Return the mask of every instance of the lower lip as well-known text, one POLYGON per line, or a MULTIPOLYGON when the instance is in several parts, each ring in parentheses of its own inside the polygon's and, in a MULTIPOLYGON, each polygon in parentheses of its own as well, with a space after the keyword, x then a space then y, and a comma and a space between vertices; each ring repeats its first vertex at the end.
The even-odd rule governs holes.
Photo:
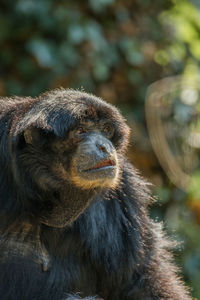
POLYGON ((115 169, 116 166, 114 165, 108 165, 110 166, 105 166, 98 168, 84 171, 87 172, 95 172, 100 171, 111 170, 115 169))

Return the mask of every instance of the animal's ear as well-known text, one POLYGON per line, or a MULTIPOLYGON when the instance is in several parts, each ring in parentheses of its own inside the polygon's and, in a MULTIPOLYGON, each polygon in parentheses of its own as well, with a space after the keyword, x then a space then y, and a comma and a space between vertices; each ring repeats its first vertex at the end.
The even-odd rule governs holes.
POLYGON ((28 144, 33 144, 37 143, 40 139, 40 135, 41 135, 40 131, 41 130, 35 127, 31 127, 27 129, 24 132, 24 139, 27 145, 28 144))
POLYGON ((24 140, 26 144, 36 145, 41 146, 45 144, 52 138, 53 138, 53 133, 45 129, 43 129, 35 127, 30 127, 26 129, 23 134, 24 140))

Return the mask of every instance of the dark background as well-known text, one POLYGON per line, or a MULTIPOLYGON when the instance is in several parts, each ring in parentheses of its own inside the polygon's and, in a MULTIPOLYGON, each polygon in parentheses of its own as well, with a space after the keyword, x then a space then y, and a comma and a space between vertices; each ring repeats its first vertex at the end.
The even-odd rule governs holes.
MULTIPOLYGON (((198 118, 200 108, 198 83, 200 59, 200 2, 183 0, 166 1, 160 0, 80 0, 76 1, 40 0, 1 0, 0 5, 0 96, 7 96, 17 95, 24 96, 36 96, 47 90, 60 87, 82 89, 97 95, 120 108, 127 120, 132 130, 131 140, 128 155, 130 160, 153 185, 152 189, 157 201, 151 209, 152 217, 159 221, 162 220, 167 231, 175 239, 182 242, 175 252, 177 262, 183 270, 185 280, 192 289, 194 297, 200 299, 200 207, 199 138, 200 126, 198 118), (186 185, 182 186, 168 174, 166 175, 168 166, 163 169, 152 147, 147 128, 145 113, 145 99, 148 86, 155 81, 173 75, 182 75, 188 81, 197 82, 196 87, 183 94, 184 86, 179 87, 163 98, 170 107, 170 113, 168 106, 160 107, 162 123, 164 130, 166 142, 170 146, 171 152, 181 170, 187 173, 191 181, 186 185)), ((161 139, 157 146, 162 148, 161 139)), ((153 112, 147 111, 147 115, 153 112)), ((151 120, 155 119, 153 114, 151 120)))

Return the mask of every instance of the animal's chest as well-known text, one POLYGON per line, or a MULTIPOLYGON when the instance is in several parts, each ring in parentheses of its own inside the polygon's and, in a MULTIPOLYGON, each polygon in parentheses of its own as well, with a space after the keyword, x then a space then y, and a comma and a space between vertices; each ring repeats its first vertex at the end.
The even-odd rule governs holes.
POLYGON ((112 257, 109 257, 107 252, 105 257, 103 252, 97 257, 85 245, 80 245, 76 249, 75 244, 77 243, 71 241, 70 245, 64 247, 66 252, 63 253, 63 255, 57 253, 57 256, 52 256, 51 264, 50 268, 47 272, 49 278, 53 278, 55 286, 63 286, 64 291, 68 293, 81 293, 81 297, 85 297, 93 295, 98 295, 104 299, 112 299, 107 296, 115 289, 116 290, 119 282, 120 287, 120 280, 117 273, 118 271, 117 269, 113 270, 113 266, 112 257))
POLYGON ((95 231, 100 228, 90 228, 90 230, 83 228, 74 228, 70 231, 62 235, 57 244, 54 255, 52 255, 53 259, 52 272, 56 273, 56 278, 59 278, 60 271, 64 275, 67 290, 74 293, 80 291, 82 292, 84 296, 94 295, 98 295, 105 299, 112 299, 110 293, 114 293, 115 290, 122 285, 130 275, 129 273, 131 268, 130 263, 127 268, 123 268, 126 263, 125 246, 124 239, 127 239, 126 234, 122 231, 118 230, 114 230, 111 225, 99 232, 95 231), (86 230, 89 234, 86 235, 86 230))

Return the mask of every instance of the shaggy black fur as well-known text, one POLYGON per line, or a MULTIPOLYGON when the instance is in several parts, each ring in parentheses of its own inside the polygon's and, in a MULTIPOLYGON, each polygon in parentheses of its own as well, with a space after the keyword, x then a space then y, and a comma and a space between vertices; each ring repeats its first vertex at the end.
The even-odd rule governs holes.
MULTIPOLYGON (((190 300, 190 296, 177 274, 177 269, 174 265, 169 251, 170 243, 163 235, 160 225, 153 222, 147 214, 147 206, 150 200, 147 184, 138 174, 136 170, 129 164, 124 156, 128 134, 128 128, 120 114, 115 108, 96 97, 78 91, 68 90, 57 90, 43 95, 36 99, 26 98, 0 99, 0 230, 1 234, 0 243, 0 300, 69 300, 82 298, 91 299, 102 298, 106 300, 190 300), (53 174, 51 167, 57 159, 45 144, 46 140, 60 139, 67 139, 69 131, 76 127, 83 117, 97 120, 106 118, 113 122, 116 131, 111 141, 116 148, 119 160, 119 182, 116 187, 94 188, 90 190, 85 190, 77 187, 70 183, 58 173, 53 174), (37 148, 27 146, 24 137, 24 133, 29 127, 42 129, 40 144, 37 148), (74 204, 83 203, 81 207, 74 204), (59 214, 63 215, 59 222, 59 214), (61 209, 57 210, 57 204, 61 209), (62 223, 65 218, 66 224, 62 223)), ((71 143, 66 151, 67 161, 69 165, 75 151, 75 146, 71 147, 71 143)))

